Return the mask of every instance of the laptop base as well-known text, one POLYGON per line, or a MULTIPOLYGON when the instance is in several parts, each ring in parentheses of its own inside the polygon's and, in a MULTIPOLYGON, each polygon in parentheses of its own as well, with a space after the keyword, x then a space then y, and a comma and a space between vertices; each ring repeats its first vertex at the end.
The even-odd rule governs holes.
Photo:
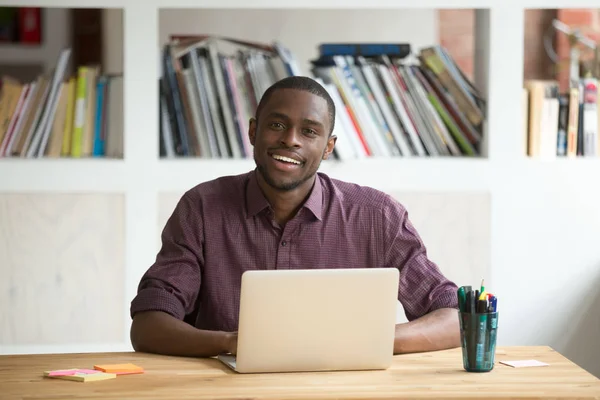
POLYGON ((217 359, 233 370, 237 372, 236 367, 236 356, 231 354, 222 354, 217 356, 217 359))

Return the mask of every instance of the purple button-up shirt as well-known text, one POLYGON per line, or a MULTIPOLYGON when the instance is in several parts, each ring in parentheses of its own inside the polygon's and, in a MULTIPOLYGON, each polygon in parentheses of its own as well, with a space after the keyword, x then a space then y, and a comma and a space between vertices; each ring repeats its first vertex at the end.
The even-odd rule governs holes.
POLYGON ((197 185, 182 196, 162 233, 162 245, 155 262, 142 277, 137 294, 131 304, 131 315, 146 310, 164 311, 201 329, 231 331, 237 331, 238 322, 241 276, 244 271, 258 269, 348 268, 375 267, 399 268, 400 273, 398 296, 408 319, 412 320, 436 309, 447 307, 457 308, 456 285, 444 277, 438 268, 427 256, 425 247, 409 219, 406 209, 390 196, 374 189, 333 179, 319 172, 311 193, 297 214, 282 227, 273 220, 273 213, 256 180, 255 170, 243 175, 224 177, 197 185))

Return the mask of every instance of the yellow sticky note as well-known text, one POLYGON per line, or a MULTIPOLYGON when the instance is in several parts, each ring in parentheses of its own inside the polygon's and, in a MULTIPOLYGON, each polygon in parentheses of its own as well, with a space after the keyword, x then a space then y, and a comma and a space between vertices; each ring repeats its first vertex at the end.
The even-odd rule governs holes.
POLYGON ((134 364, 128 363, 123 364, 112 364, 94 365, 94 369, 108 373, 114 373, 118 375, 131 374, 143 373, 144 372, 143 368, 134 364))

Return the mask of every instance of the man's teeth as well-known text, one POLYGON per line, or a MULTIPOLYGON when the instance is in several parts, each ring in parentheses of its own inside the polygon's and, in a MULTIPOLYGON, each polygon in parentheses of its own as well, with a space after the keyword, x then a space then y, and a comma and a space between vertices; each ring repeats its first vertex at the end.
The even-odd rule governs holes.
POLYGON ((291 158, 286 157, 277 155, 272 155, 273 158, 277 160, 295 164, 299 165, 302 164, 298 161, 291 158))

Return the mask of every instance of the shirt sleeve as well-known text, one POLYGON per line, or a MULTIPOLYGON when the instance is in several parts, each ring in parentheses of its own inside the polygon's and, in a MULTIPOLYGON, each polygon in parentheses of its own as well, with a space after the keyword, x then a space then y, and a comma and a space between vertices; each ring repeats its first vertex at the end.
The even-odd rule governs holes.
POLYGON ((437 309, 444 308, 458 308, 457 292, 458 286, 444 276, 437 265, 432 261, 428 257, 425 245, 409 219, 407 210, 390 196, 389 200, 383 209, 384 244, 384 261, 386 266, 398 268, 400 272, 400 280, 398 294, 398 299, 404 308, 407 319, 411 321, 437 309))
POLYGON ((137 312, 148 311, 163 311, 181 320, 195 308, 195 304, 199 293, 201 281, 201 270, 204 261, 202 247, 203 241, 203 225, 201 215, 201 203, 188 192, 181 198, 167 222, 161 236, 162 244, 155 261, 141 278, 136 297, 131 301, 130 311, 131 319, 137 312))

